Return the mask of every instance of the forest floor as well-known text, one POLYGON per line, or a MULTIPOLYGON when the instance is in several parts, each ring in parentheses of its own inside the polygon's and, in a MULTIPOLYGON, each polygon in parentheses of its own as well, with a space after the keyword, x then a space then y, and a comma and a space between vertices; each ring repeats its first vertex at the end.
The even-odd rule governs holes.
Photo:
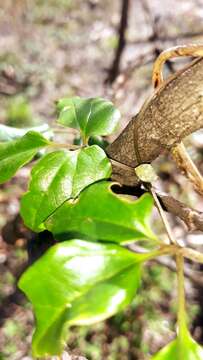
MULTIPOLYGON (((6 0, 0 6, 0 123, 18 127, 34 125, 45 122, 53 125, 56 118, 55 102, 62 97, 75 96, 100 96, 110 98, 120 110, 122 115, 120 131, 140 108, 144 101, 152 92, 151 79, 153 62, 158 53, 172 45, 203 42, 203 0, 187 0, 181 1, 171 0, 131 1, 126 38, 126 45, 122 54, 119 74, 113 83, 107 82, 118 42, 117 28, 119 24, 121 0, 52 0, 48 2, 41 0, 6 0)), ((68 351, 85 356, 90 360, 145 360, 173 337, 176 319, 175 314, 176 293, 175 288, 176 276, 170 269, 174 265, 168 262, 166 267, 151 261, 145 272, 141 289, 130 307, 124 312, 101 324, 80 328, 73 328, 68 335, 68 351)), ((16 288, 16 282, 26 265, 27 257, 26 243, 30 234, 23 226, 18 217, 20 196, 25 189, 30 169, 28 167, 19 171, 16 177, 6 185, 0 186, 0 360, 31 360, 31 340, 34 321, 30 305, 16 288)), ((161 179, 158 184, 161 189, 172 194, 192 207, 203 210, 203 204, 200 197, 184 177, 176 168, 171 159, 163 156, 155 164, 161 179)), ((201 268, 188 262, 187 266, 197 281, 186 280, 186 293, 190 305, 188 313, 192 323, 191 330, 195 338, 203 344, 203 277, 200 272, 201 268)), ((203 136, 201 131, 186 139, 188 151, 203 173, 203 136)), ((202 235, 195 233, 187 233, 183 224, 175 218, 170 218, 175 236, 186 241, 191 245, 198 244, 200 249, 203 247, 202 235)), ((165 76, 184 65, 187 60, 172 62, 166 67, 165 76)), ((160 236, 165 236, 160 220, 155 212, 153 227, 160 236)))

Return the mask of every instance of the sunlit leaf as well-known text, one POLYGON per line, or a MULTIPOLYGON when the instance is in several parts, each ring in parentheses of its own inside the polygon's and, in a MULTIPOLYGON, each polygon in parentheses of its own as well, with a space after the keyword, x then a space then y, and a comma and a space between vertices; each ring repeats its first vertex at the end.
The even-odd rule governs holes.
POLYGON ((202 360, 203 358, 203 348, 197 343, 192 338, 188 332, 184 335, 184 339, 179 337, 170 343, 162 349, 155 355, 152 358, 152 360, 202 360))
POLYGON ((113 103, 107 100, 100 98, 88 98, 86 99, 78 97, 74 97, 72 98, 66 98, 59 100, 57 104, 57 108, 59 112, 59 117, 58 122, 62 125, 75 128, 80 130, 83 137, 87 138, 93 135, 108 135, 115 131, 116 128, 120 119, 120 114, 119 110, 114 107, 113 103))
POLYGON ((143 255, 133 253, 126 249, 115 244, 103 244, 88 242, 80 240, 70 240, 54 246, 49 250, 23 274, 18 285, 26 294, 33 305, 37 323, 35 333, 33 339, 33 355, 38 356, 53 355, 60 354, 63 349, 67 335, 67 327, 71 325, 88 325, 106 319, 124 308, 131 302, 140 283, 141 265, 143 259, 143 255))
POLYGON ((39 150, 49 145, 51 143, 39 133, 31 131, 33 132, 29 132, 19 139, 3 143, 0 144, 0 183, 5 182, 15 175, 16 171, 31 160, 39 150))
POLYGON ((143 196, 138 200, 128 200, 112 192, 111 187, 111 183, 104 181, 92 185, 83 191, 76 201, 67 201, 51 216, 47 219, 46 224, 47 229, 54 233, 60 239, 67 238, 68 232, 79 234, 94 240, 105 240, 120 243, 126 243, 131 241, 149 238, 155 239, 155 236, 152 232, 149 225, 149 219, 153 205, 153 201, 151 195, 147 194, 143 196))
POLYGON ((80 191, 90 184, 99 180, 110 177, 111 173, 111 165, 103 150, 99 147, 95 145, 90 147, 85 148, 75 151, 61 150, 50 153, 45 156, 33 167, 31 181, 29 186, 29 190, 23 197, 21 201, 21 214, 26 225, 35 231, 44 230, 43 221, 59 207, 65 200, 77 197, 80 191))

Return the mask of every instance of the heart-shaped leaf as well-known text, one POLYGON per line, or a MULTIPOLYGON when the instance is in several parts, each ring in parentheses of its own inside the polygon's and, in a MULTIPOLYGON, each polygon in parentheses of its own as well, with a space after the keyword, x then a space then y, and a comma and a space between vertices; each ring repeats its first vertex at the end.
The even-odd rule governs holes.
POLYGON ((11 177, 15 175, 16 171, 21 167, 30 161, 40 149, 49 145, 51 143, 39 133, 30 131, 21 138, 16 140, 3 143, 0 144, 0 183, 8 181, 11 177))
POLYGON ((0 142, 10 141, 21 137, 23 136, 30 131, 33 131, 38 132, 42 134, 47 138, 48 138, 49 140, 52 135, 52 133, 48 125, 49 124, 45 124, 31 128, 26 128, 24 129, 20 128, 16 128, 0 124, 0 142))
POLYGON ((192 338, 188 332, 184 335, 184 339, 179 337, 170 343, 162 349, 155 355, 152 358, 152 360, 202 360, 203 358, 203 348, 197 343, 192 338))
POLYGON ((23 197, 21 201, 21 214, 26 225, 34 231, 39 231, 44 229, 43 221, 51 214, 66 200, 78 196, 81 190, 92 183, 102 179, 109 178, 111 174, 111 165, 104 151, 99 147, 95 145, 75 151, 61 150, 50 153, 43 157, 32 169, 32 176, 28 191, 23 197))
POLYGON ((68 127, 72 127, 80 130, 83 138, 87 138, 93 135, 109 135, 116 130, 118 123, 120 119, 120 114, 119 110, 114 107, 113 103, 107 100, 98 97, 96 98, 89 98, 85 99, 78 97, 74 97, 72 98, 66 98, 59 100, 57 104, 57 108, 59 112, 59 117, 58 122, 63 125, 68 127))
POLYGON ((140 283, 141 269, 141 264, 143 260, 143 255, 133 253, 126 249, 114 244, 104 244, 94 243, 78 240, 70 240, 54 246, 50 249, 23 274, 18 285, 26 294, 32 303, 34 308, 37 324, 36 330, 33 339, 33 353, 35 356, 56 355, 62 352, 67 336, 67 326, 91 324, 105 319, 111 316, 125 307, 131 302, 140 283))
POLYGON ((111 187, 111 183, 103 181, 92 185, 86 189, 80 194, 79 198, 74 201, 66 201, 61 207, 57 209, 55 213, 47 219, 46 224, 47 229, 54 233, 57 238, 62 239, 67 238, 68 232, 79 234, 97 241, 97 239, 120 243, 124 243, 147 238, 156 239, 149 226, 148 220, 152 210, 153 202, 151 195, 147 194, 143 195, 139 200, 133 201, 127 199, 112 192, 111 187))

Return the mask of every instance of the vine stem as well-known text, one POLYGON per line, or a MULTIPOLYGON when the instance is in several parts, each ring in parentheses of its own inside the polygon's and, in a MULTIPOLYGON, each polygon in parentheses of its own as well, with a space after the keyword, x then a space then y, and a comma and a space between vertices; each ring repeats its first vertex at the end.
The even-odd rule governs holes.
POLYGON ((180 341, 183 339, 188 331, 187 328, 186 320, 185 303, 185 297, 184 278, 184 259, 183 255, 179 252, 176 256, 177 273, 178 291, 178 320, 177 318, 178 326, 178 334, 180 341))
POLYGON ((192 260, 192 261, 200 263, 203 263, 203 254, 195 250, 186 247, 181 247, 178 245, 173 244, 167 245, 163 245, 163 244, 156 250, 144 253, 143 252, 139 253, 143 257, 142 261, 147 261, 163 255, 175 255, 192 260))
POLYGON ((172 156, 180 170, 182 170, 188 178, 193 184, 196 190, 202 195, 203 195, 203 178, 196 166, 188 154, 183 144, 181 143, 177 145, 171 150, 171 152, 172 156))
POLYGON ((147 253, 142 253, 142 261, 146 261, 151 260, 160 256, 167 255, 172 255, 176 254, 176 253, 179 249, 179 247, 175 245, 162 245, 159 249, 152 251, 151 251, 147 253))

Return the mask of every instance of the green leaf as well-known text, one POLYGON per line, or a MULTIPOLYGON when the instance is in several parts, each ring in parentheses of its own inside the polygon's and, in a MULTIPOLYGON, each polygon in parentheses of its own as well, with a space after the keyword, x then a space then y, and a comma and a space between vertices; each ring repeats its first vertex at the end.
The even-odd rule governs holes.
POLYGON ((93 240, 102 240, 111 241, 119 243, 125 243, 147 238, 156 239, 149 226, 148 222, 153 206, 153 200, 150 194, 143 195, 139 200, 134 201, 128 200, 121 196, 119 196, 112 192, 111 187, 112 183, 103 181, 92 185, 86 189, 80 194, 79 198, 74 201, 67 201, 51 216, 47 220, 45 224, 48 230, 52 232, 60 239, 67 238, 68 232, 79 234, 84 237, 87 237, 93 240))
POLYGON ((0 124, 0 142, 10 141, 21 137, 25 135, 26 133, 30 131, 34 131, 38 132, 42 134, 47 138, 48 138, 49 140, 52 135, 52 133, 48 125, 49 124, 43 124, 43 125, 31 128, 23 128, 25 129, 16 128, 0 124))
POLYGON ((184 335, 184 339, 179 337, 170 343, 162 349, 154 356, 153 355, 152 360, 202 360, 203 358, 203 348, 197 343, 192 338, 188 332, 184 335))
POLYGON ((85 325, 92 324, 107 318, 126 307, 132 300, 140 283, 142 255, 133 253, 126 249, 114 244, 105 244, 93 243, 80 240, 70 240, 54 246, 50 249, 23 274, 18 285, 23 290, 32 303, 36 317, 37 325, 33 340, 33 353, 35 356, 56 355, 62 352, 67 336, 67 327, 71 325, 85 325))
POLYGON ((4 143, 0 144, 0 184, 9 180, 13 176, 14 176, 17 170, 24 165, 30 161, 40 149, 50 144, 50 142, 39 133, 35 132, 29 132, 25 135, 19 139, 4 143))
POLYGON ((118 123, 120 119, 120 114, 119 110, 114 107, 113 103, 109 101, 102 98, 89 98, 85 99, 78 97, 71 98, 66 98, 59 100, 57 104, 57 108, 59 112, 59 117, 58 122, 63 125, 68 127, 72 127, 80 130, 83 138, 87 138, 94 135, 109 135, 116 130, 118 123))
POLYGON ((34 231, 39 231, 44 229, 43 221, 59 207, 65 200, 77 197, 81 190, 92 183, 105 178, 109 178, 111 174, 111 165, 104 151, 99 147, 95 145, 90 147, 85 148, 75 151, 61 150, 50 153, 45 156, 33 167, 31 175, 32 175, 28 193, 24 195, 21 201, 21 214, 26 225, 34 231))

